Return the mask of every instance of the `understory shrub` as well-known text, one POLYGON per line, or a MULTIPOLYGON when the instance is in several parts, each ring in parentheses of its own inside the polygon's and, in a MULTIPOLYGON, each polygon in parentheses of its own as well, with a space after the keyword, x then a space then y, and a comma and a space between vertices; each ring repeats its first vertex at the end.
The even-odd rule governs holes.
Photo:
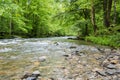
POLYGON ((116 47, 120 47, 120 33, 118 34, 111 35, 103 36, 88 36, 84 39, 87 41, 90 41, 94 43, 108 46, 116 47))

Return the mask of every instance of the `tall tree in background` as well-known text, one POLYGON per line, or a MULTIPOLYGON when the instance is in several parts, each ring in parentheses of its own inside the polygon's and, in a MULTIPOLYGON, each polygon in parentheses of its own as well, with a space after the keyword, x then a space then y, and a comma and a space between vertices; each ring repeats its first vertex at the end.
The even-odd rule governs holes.
POLYGON ((114 0, 114 16, 113 23, 116 24, 116 17, 117 19, 116 14, 116 0, 114 0))
POLYGON ((96 22, 95 9, 95 7, 94 0, 92 0, 91 3, 91 21, 93 26, 94 32, 94 36, 96 33, 97 27, 96 22))
POLYGON ((110 19, 112 5, 112 0, 103 0, 103 9, 104 15, 103 20, 104 18, 103 22, 104 20, 103 24, 104 22, 104 26, 109 27, 110 27, 110 21, 111 17, 110 19))

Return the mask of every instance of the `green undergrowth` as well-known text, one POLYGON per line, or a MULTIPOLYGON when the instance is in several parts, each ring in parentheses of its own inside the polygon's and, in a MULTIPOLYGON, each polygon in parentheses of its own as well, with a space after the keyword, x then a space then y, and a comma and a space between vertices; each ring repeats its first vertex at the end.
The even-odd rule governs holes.
POLYGON ((112 35, 98 36, 88 36, 84 39, 87 41, 90 41, 96 44, 104 45, 114 47, 118 47, 116 48, 120 47, 120 33, 119 33, 112 35))

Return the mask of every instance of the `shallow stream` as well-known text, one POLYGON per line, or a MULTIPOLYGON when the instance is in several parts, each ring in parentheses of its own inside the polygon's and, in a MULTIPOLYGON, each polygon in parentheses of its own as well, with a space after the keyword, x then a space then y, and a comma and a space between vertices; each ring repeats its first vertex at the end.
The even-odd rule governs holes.
MULTIPOLYGON (((51 38, 38 38, 20 39, 1 39, 0 42, 0 80, 21 80, 21 77, 26 73, 31 73, 36 70, 40 71, 41 77, 45 80, 52 77, 56 79, 54 80, 67 80, 67 78, 65 78, 65 74, 68 72, 62 72, 58 69, 63 69, 63 68, 68 66, 68 63, 63 55, 74 53, 76 51, 82 51, 83 53, 82 58, 80 59, 82 59, 81 63, 88 65, 88 70, 98 65, 97 61, 93 59, 94 56, 97 57, 98 57, 101 55, 96 47, 88 45, 89 43, 84 42, 82 41, 72 40, 68 40, 68 37, 55 37, 51 38), (40 59, 41 57, 45 57, 45 61, 39 61, 39 57, 40 59), (91 66, 91 67, 87 64, 93 65, 94 63, 94 66, 91 66), (87 54, 89 51, 90 54, 87 54), (87 55, 84 55, 86 52, 87 55), (92 56, 90 55, 94 55, 92 56)), ((78 80, 76 79, 69 79, 72 80, 78 80)), ((86 78, 84 74, 83 76, 85 78, 86 78)), ((81 80, 85 80, 87 79, 83 79, 81 80)))

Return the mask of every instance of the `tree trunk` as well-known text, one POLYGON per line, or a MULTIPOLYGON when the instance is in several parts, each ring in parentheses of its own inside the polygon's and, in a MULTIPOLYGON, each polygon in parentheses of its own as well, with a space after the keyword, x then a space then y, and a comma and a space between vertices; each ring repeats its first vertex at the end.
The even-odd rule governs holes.
POLYGON ((116 0, 114 0, 114 18, 113 23, 116 24, 116 17, 117 19, 116 14, 116 0))
POLYGON ((104 26, 108 27, 107 26, 109 25, 107 19, 107 0, 103 0, 103 13, 104 11, 103 20, 104 18, 103 22, 104 26))
POLYGON ((12 31, 12 20, 10 18, 9 27, 9 37, 11 37, 12 31))
POLYGON ((112 0, 108 0, 108 5, 107 16, 108 24, 108 28, 110 25, 110 20, 111 18, 110 17, 112 5, 112 0))
POLYGON ((92 5, 91 10, 91 21, 93 26, 94 32, 94 36, 96 33, 97 27, 95 19, 95 9, 94 5, 92 5))
POLYGON ((103 0, 103 11, 104 13, 103 20, 104 18, 103 22, 104 26, 109 27, 110 27, 110 17, 112 5, 112 0, 103 0))
MULTIPOLYGON (((86 22, 85 26, 84 30, 85 30, 83 35, 86 36, 88 35, 88 24, 86 22)), ((85 20, 87 20, 87 14, 88 16, 87 12, 87 9, 83 9, 84 17, 85 20)))

